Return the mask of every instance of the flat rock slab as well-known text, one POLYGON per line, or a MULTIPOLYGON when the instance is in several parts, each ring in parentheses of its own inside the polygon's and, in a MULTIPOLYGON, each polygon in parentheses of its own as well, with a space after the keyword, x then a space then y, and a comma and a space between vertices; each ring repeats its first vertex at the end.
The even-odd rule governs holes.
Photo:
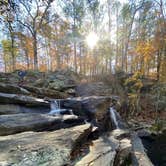
POLYGON ((29 91, 21 87, 15 85, 9 84, 0 83, 0 92, 4 93, 19 94, 28 95, 31 93, 29 91))
POLYGON ((50 112, 50 108, 43 107, 41 106, 27 107, 22 105, 14 104, 0 104, 0 115, 11 114, 27 113, 48 113, 50 112))
POLYGON ((58 129, 65 127, 68 127, 78 124, 85 122, 81 119, 74 115, 73 115, 53 116, 45 114, 40 114, 34 113, 28 114, 24 113, 24 114, 3 115, 0 116, 0 134, 1 136, 6 135, 13 134, 26 131, 38 131, 58 129))
POLYGON ((113 166, 114 161, 116 153, 116 151, 118 147, 118 142, 112 138, 111 137, 103 136, 98 139, 92 142, 92 145, 90 147, 90 152, 85 156, 78 162, 74 165, 77 166, 113 166))
POLYGON ((7 104, 21 104, 25 106, 27 105, 30 106, 37 106, 50 107, 50 106, 49 102, 45 101, 42 99, 37 98, 23 95, 10 94, 4 93, 0 93, 0 103, 7 104))
POLYGON ((85 139, 90 133, 91 132, 91 128, 90 124, 84 124, 86 125, 82 125, 66 129, 63 129, 51 132, 27 132, 13 135, 0 137, 0 165, 4 165, 5 166, 9 165, 16 166, 36 166, 40 165, 47 166, 62 166, 70 164, 70 155, 74 149, 78 146, 78 144, 82 142, 83 138, 85 139))

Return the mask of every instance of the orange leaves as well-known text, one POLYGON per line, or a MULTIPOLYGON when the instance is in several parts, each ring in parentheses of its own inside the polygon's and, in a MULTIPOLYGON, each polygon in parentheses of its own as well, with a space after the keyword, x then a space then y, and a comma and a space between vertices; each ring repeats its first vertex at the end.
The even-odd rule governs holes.
POLYGON ((154 55, 156 51, 156 49, 153 43, 154 42, 148 41, 142 41, 140 42, 139 42, 136 48, 136 51, 137 55, 141 56, 141 60, 142 58, 145 63, 146 63, 151 60, 154 55))

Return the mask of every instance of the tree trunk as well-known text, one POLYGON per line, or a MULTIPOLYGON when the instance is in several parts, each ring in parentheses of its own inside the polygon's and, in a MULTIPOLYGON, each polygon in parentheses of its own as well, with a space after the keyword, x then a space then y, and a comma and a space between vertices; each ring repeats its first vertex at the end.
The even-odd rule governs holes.
POLYGON ((13 28, 11 24, 11 22, 9 22, 9 29, 11 41, 11 49, 12 63, 12 69, 14 72, 15 68, 15 59, 14 46, 14 33, 13 35, 14 31, 13 33, 13 28))
POLYGON ((33 35, 33 41, 34 39, 33 43, 33 47, 34 61, 34 69, 37 70, 38 70, 38 63, 37 50, 37 36, 35 31, 33 35))
POLYGON ((158 82, 160 78, 160 70, 161 62, 161 58, 160 51, 158 49, 157 58, 157 78, 158 82))
POLYGON ((77 60, 76 47, 76 42, 74 40, 74 63, 75 71, 77 74, 77 60))
POLYGON ((28 51, 29 50, 25 49, 25 53, 27 64, 27 69, 30 69, 30 64, 29 60, 28 51))
POLYGON ((108 20, 109 18, 108 23, 108 31, 109 37, 110 51, 110 55, 109 62, 110 70, 110 74, 112 71, 112 61, 111 48, 111 8, 110 10, 111 5, 110 7, 111 3, 110 0, 107 1, 108 9, 108 20))

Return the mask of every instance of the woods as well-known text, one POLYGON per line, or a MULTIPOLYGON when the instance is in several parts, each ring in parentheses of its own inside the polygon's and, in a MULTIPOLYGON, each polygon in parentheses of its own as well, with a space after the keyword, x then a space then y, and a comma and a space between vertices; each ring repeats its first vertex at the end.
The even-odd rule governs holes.
POLYGON ((166 160, 166 56, 166 0, 0 0, 0 166, 41 166, 45 165, 54 166, 109 166, 165 166, 166 160))
MULTIPOLYGON (((117 70, 122 70, 129 73, 133 73, 139 70, 143 75, 151 76, 162 81, 166 79, 165 67, 166 61, 166 13, 165 11, 166 5, 164 0, 139 0, 135 1, 131 0, 127 1, 109 0, 105 1, 95 0, 80 1, 76 0, 69 1, 47 0, 40 1, 36 0, 27 1, 23 0, 8 0, 0 2, 1 10, 0 20, 1 36, 1 48, 0 52, 1 60, 1 71, 10 72, 19 69, 27 69, 45 71, 53 71, 57 69, 64 69, 69 68, 78 73, 89 76, 93 76, 101 74, 113 73, 117 70), (87 36, 93 31, 98 37, 98 41, 92 49, 86 40, 87 36)), ((91 43, 96 42, 92 39, 91 43)))

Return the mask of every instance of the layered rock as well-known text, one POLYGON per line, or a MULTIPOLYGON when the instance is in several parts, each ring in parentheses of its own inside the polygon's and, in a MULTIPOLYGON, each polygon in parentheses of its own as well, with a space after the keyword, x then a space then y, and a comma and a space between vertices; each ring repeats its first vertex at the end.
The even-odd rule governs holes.
POLYGON ((38 87, 24 85, 23 87, 33 94, 33 96, 39 97, 42 98, 46 97, 53 98, 57 98, 55 99, 62 98, 66 98, 68 97, 67 93, 61 92, 60 92, 56 90, 45 88, 36 88, 38 87))
POLYGON ((105 128, 106 122, 107 124, 108 116, 108 112, 110 105, 111 101, 111 97, 103 97, 95 96, 91 96, 89 97, 81 97, 73 98, 62 100, 61 101, 61 107, 64 108, 69 108, 73 110, 74 114, 85 117, 94 124, 101 128, 105 128))
POLYGON ((12 94, 0 93, 0 103, 7 104, 21 104, 27 106, 25 105, 32 106, 37 106, 50 107, 50 106, 49 102, 45 101, 42 99, 32 97, 23 95, 12 94))
POLYGON ((92 144, 89 149, 89 153, 86 155, 79 161, 74 165, 77 166, 90 166, 88 165, 95 166, 113 166, 114 160, 116 155, 116 151, 118 147, 118 143, 117 141, 110 138, 106 136, 103 136, 98 139, 92 142, 92 144))
POLYGON ((27 132, 19 134, 7 136, 0 137, 0 164, 3 165, 15 165, 19 166, 38 165, 44 165, 55 166, 70 165, 70 156, 73 150, 75 150, 84 139, 86 140, 87 136, 89 135, 91 131, 91 127, 88 123, 84 125, 78 126, 66 129, 63 129, 51 132, 41 132, 37 133, 33 132, 27 132))
POLYGON ((31 93, 29 91, 21 87, 15 85, 9 84, 0 83, 0 92, 4 93, 19 94, 28 95, 31 93))
POLYGON ((33 113, 25 114, 25 113, 23 114, 4 115, 1 115, 0 118, 0 135, 6 135, 13 134, 26 131, 36 131, 51 130, 55 129, 54 130, 66 127, 69 127, 83 123, 84 123, 84 120, 76 116, 72 115, 55 116, 56 117, 45 114, 41 114, 33 113))
POLYGON ((22 105, 14 104, 0 104, 0 115, 14 114, 25 113, 43 113, 45 114, 49 112, 50 110, 49 106, 48 108, 46 107, 41 106, 37 106, 31 107, 33 106, 28 107, 27 105, 27 107, 22 105))

